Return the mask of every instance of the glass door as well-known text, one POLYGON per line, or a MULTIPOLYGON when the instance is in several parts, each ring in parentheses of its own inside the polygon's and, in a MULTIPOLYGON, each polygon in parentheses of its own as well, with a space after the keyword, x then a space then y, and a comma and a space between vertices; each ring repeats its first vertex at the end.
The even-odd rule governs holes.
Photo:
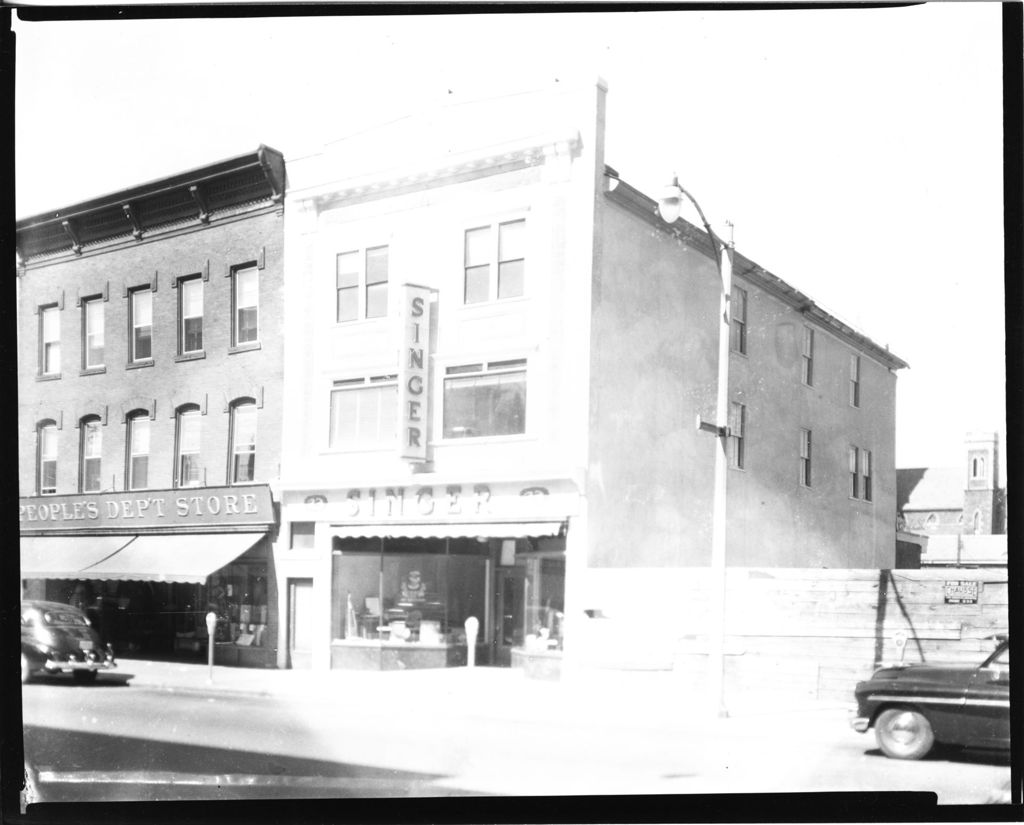
POLYGON ((526 568, 520 559, 513 567, 497 567, 495 594, 495 647, 494 664, 507 667, 511 665, 511 648, 523 646, 525 638, 526 568))
POLYGON ((289 625, 288 632, 289 666, 296 669, 306 669, 311 667, 313 636, 313 579, 289 579, 288 585, 289 605, 289 625))

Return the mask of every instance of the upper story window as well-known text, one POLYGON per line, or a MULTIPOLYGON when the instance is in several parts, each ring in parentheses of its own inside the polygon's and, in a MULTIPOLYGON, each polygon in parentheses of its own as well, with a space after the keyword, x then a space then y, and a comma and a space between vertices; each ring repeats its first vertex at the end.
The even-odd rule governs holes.
POLYGON ((197 353, 203 351, 204 297, 202 277, 198 275, 180 280, 179 285, 178 326, 179 354, 197 353))
POLYGON ((138 412, 130 415, 128 419, 127 434, 127 489, 132 490, 145 489, 149 486, 148 481, 148 469, 150 450, 150 419, 148 413, 138 412))
POLYGON ((52 421, 44 421, 37 428, 37 484, 40 495, 50 495, 57 493, 57 471, 58 437, 56 423, 52 421))
POLYGON ((972 459, 971 465, 972 469, 971 475, 972 479, 985 479, 985 459, 982 457, 976 457, 972 459))
POLYGON ((257 343, 259 339, 259 270, 255 265, 234 270, 232 274, 233 278, 232 303, 233 307, 233 345, 238 346, 257 343))
POLYGON ((390 375, 347 380, 335 381, 331 393, 329 444, 333 448, 376 448, 395 444, 397 439, 398 391, 396 376, 390 375))
POLYGON ((445 438, 457 438, 524 434, 526 430, 526 359, 520 359, 447 367, 444 380, 443 403, 443 433, 445 438))
POLYGON ((61 371, 61 354, 60 311, 57 305, 41 308, 39 313, 40 321, 40 373, 44 375, 58 375, 61 371))
POLYGON ((131 291, 130 296, 130 315, 131 335, 129 361, 136 361, 148 360, 152 358, 152 339, 153 329, 152 306, 152 291, 148 286, 131 291))
POLYGON ((315 545, 315 530, 316 522, 291 522, 289 549, 312 549, 315 545))
POLYGON ((873 492, 872 487, 873 474, 872 463, 872 452, 863 448, 860 452, 861 476, 861 492, 865 501, 872 501, 873 492))
POLYGON ((389 249, 386 245, 337 254, 336 262, 336 317, 338 322, 353 321, 362 318, 386 317, 388 305, 389 249))
POLYGON ((257 424, 257 407, 252 401, 244 401, 234 405, 231 409, 231 454, 230 483, 252 482, 255 478, 255 467, 257 424))
POLYGON ((810 487, 812 479, 812 434, 810 429, 800 429, 800 485, 810 487))
POLYGON ((464 254, 464 302, 467 304, 522 296, 524 292, 525 262, 525 218, 498 224, 473 228, 465 231, 464 254))
POLYGON ((729 454, 730 466, 737 469, 743 469, 745 465, 745 429, 746 407, 740 402, 731 402, 730 409, 729 432, 729 439, 730 449, 729 454))
POLYGON ((733 287, 731 297, 731 338, 730 342, 731 350, 743 354, 747 354, 747 308, 748 298, 746 290, 738 287, 733 287))
POLYGON ((859 407, 861 395, 860 390, 861 362, 860 356, 856 355, 851 355, 849 365, 849 396, 850 404, 855 407, 859 407))
POLYGON ((850 446, 848 452, 848 464, 850 483, 850 496, 853 498, 859 498, 859 449, 854 446, 850 446))
POLYGON ((802 383, 808 386, 813 386, 814 380, 814 330, 809 327, 804 327, 803 333, 802 358, 802 383))
POLYGON ((80 427, 81 448, 80 467, 80 486, 82 492, 98 492, 101 488, 102 438, 101 421, 95 417, 82 420, 80 427))
POLYGON ((203 481, 200 454, 201 432, 201 417, 199 409, 194 406, 181 408, 176 417, 176 443, 175 486, 180 487, 199 486, 203 481))
POLYGON ((104 306, 102 298, 98 297, 84 300, 82 304, 83 314, 83 369, 92 369, 102 367, 104 362, 105 325, 104 306))

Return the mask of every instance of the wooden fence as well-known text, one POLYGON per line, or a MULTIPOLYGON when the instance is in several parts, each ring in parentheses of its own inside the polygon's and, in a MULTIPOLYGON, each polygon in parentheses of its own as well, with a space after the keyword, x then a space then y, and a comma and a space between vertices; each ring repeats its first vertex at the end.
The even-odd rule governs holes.
MULTIPOLYGON (((945 569, 909 570, 730 569, 728 576, 726 610, 726 689, 812 699, 851 700, 854 685, 881 664, 898 661, 897 634, 905 634, 904 662, 976 663, 994 648, 991 635, 1008 631, 1008 598, 1006 569, 945 569)), ((708 570, 690 571, 598 571, 587 595, 605 617, 579 625, 577 652, 594 666, 674 670, 695 685, 705 678, 709 621, 707 593, 708 570), (635 594, 647 584, 651 595, 642 608, 635 594)))

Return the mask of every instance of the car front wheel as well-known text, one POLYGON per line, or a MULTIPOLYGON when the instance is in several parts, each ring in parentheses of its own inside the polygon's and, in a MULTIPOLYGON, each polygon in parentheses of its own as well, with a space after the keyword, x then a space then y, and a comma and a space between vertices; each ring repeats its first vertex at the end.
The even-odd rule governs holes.
POLYGON ((891 758, 906 759, 921 759, 930 752, 934 744, 934 734, 930 723, 924 715, 917 711, 905 708, 892 708, 884 711, 878 718, 875 725, 877 742, 884 753, 891 758))

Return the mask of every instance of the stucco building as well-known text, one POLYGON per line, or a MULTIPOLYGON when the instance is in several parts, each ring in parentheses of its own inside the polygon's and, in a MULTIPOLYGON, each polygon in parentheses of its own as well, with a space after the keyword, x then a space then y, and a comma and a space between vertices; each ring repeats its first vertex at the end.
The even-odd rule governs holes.
POLYGON ((23 594, 76 603, 90 610, 120 654, 197 655, 206 650, 206 612, 215 611, 218 662, 276 666, 278 606, 270 543, 277 523, 267 482, 279 473, 281 434, 284 164, 279 152, 262 146, 256 151, 24 219, 17 223, 18 256, 19 516, 23 594))
MULTIPOLYGON (((503 664, 529 654, 592 655, 590 624, 602 615, 631 616, 638 633, 616 643, 628 648, 663 625, 677 634, 700 633, 702 619, 672 596, 709 566, 715 439, 694 428, 695 417, 714 418, 720 282, 708 237, 686 221, 665 224, 651 199, 621 179, 604 158, 605 86, 598 85, 444 106, 328 145, 321 154, 289 160, 286 260, 284 419, 280 488, 281 530, 274 549, 279 592, 288 594, 279 659, 320 667, 434 667, 465 661, 476 620, 476 660, 503 664)), ((897 510, 894 441, 896 371, 906 364, 737 251, 734 260, 727 560, 730 567, 892 568, 897 510)))

